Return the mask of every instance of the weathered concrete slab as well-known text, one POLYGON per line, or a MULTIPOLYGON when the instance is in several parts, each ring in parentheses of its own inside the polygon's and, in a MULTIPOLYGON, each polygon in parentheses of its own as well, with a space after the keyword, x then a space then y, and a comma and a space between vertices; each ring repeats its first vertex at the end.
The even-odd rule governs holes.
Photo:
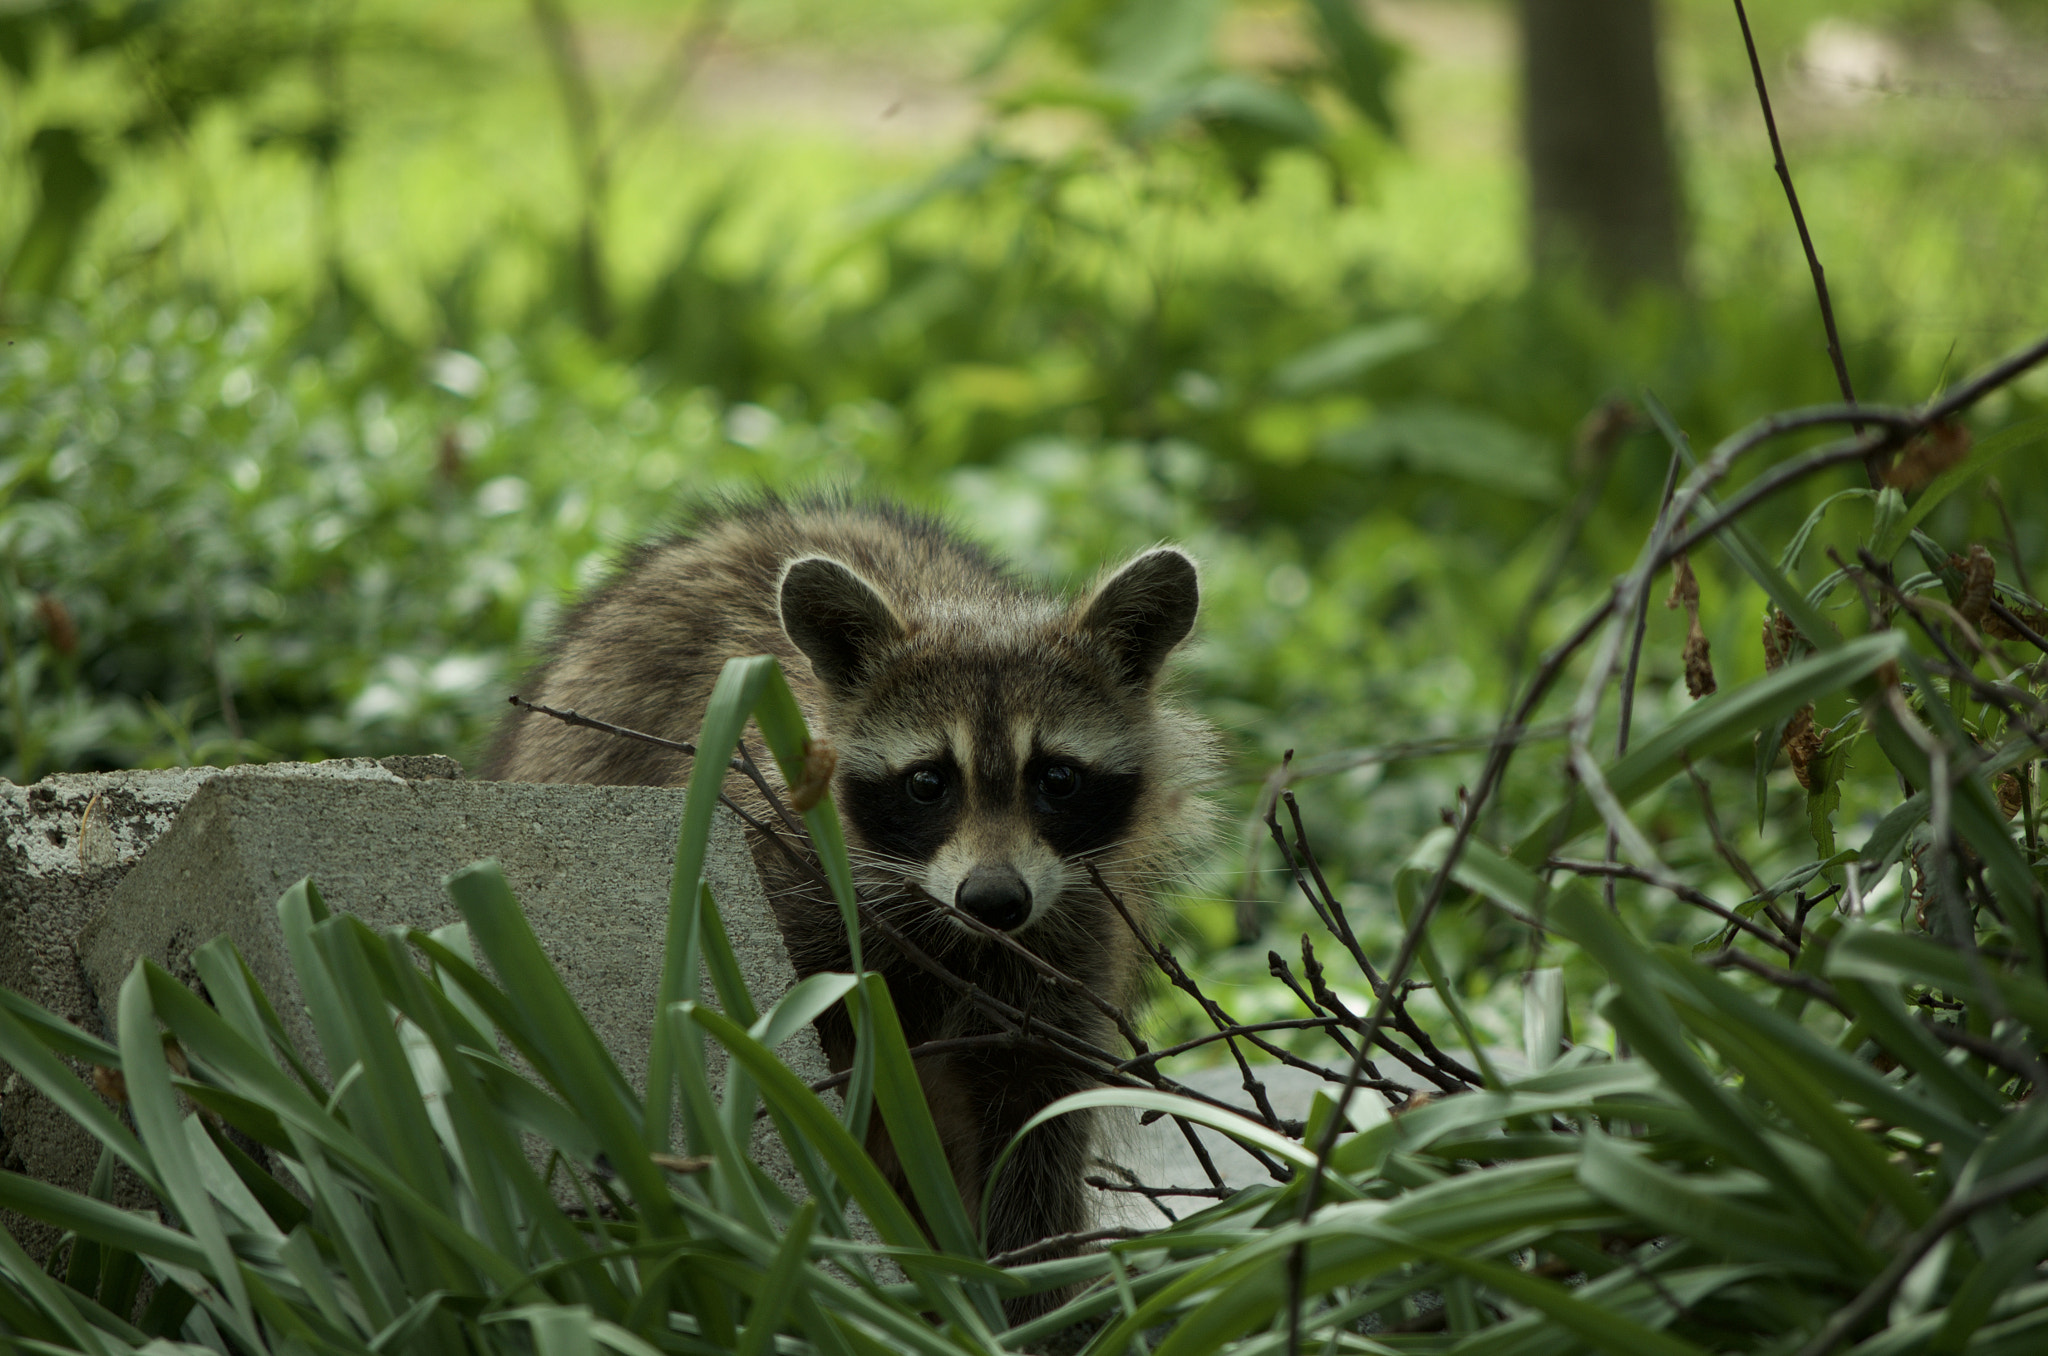
MULTIPOLYGON (((331 908, 355 914, 374 927, 433 928, 459 918, 441 883, 448 873, 483 858, 496 858, 546 953, 628 1079, 644 1082, 658 987, 671 871, 684 794, 670 789, 469 782, 348 781, 253 777, 213 780, 197 790, 172 826, 116 888, 110 906, 80 933, 77 952, 88 982, 110 1019, 119 987, 138 957, 148 956, 185 979, 194 947, 225 934, 239 949, 303 1051, 318 1049, 289 964, 274 907, 281 892, 310 875, 331 908)), ((704 867, 752 995, 765 1006, 795 982, 736 816, 719 811, 704 867)), ((815 1081, 829 1073, 815 1036, 806 1029, 782 1051, 798 1075, 815 1081)), ((756 1145, 758 1161, 797 1195, 805 1191, 764 1121, 756 1145)), ((712 1047, 713 1076, 722 1082, 723 1052, 712 1047)))
MULTIPOLYGON (((383 759, 339 759, 317 764, 281 764, 56 775, 26 786, 0 781, 0 982, 76 1024, 98 1029, 98 1009, 77 961, 74 944, 80 929, 103 912, 117 886, 200 787, 216 779, 254 776, 368 780, 397 786, 405 778, 459 779, 461 765, 437 754, 383 759)), ((70 1186, 83 1186, 98 1155, 62 1113, 0 1063, 0 1167, 70 1186)), ((10 1215, 0 1222, 30 1235, 23 1242, 46 1247, 42 1232, 10 1215)))

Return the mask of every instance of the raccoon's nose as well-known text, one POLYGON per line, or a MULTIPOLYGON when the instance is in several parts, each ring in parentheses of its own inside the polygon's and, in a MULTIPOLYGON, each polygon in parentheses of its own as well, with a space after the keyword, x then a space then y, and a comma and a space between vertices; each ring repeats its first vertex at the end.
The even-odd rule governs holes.
POLYGON ((956 891, 956 905, 978 920, 992 927, 1006 931, 1019 927, 1029 916, 1031 909, 1030 891, 1019 872, 1010 865, 995 866, 978 865, 969 872, 956 891))

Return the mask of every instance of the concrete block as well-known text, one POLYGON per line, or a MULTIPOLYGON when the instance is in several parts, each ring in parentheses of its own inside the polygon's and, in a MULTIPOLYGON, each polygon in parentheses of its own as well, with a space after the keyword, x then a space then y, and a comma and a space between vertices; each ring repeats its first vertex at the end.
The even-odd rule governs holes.
MULTIPOLYGON (((350 781, 254 776, 211 781, 197 790, 171 827, 115 889, 110 906, 78 935, 78 955, 89 984, 110 1018, 121 981, 145 955, 186 979, 193 948, 224 933, 240 950, 302 1049, 316 1050, 274 910, 280 893, 310 875, 331 908, 357 915, 374 927, 434 928, 459 918, 441 883, 447 873, 484 858, 496 858, 547 955, 629 1080, 644 1085, 667 915, 668 890, 684 793, 672 789, 441 781, 350 781)), ((787 991, 795 979, 736 816, 719 811, 704 868, 751 992, 763 1007, 787 991)), ((817 1081, 830 1072, 813 1033, 806 1029, 782 1051, 800 1077, 817 1081)), ((763 1120, 756 1143, 757 1159, 796 1196, 806 1191, 763 1120)), ((714 1079, 722 1082, 723 1051, 711 1047, 714 1079)))
MULTIPOLYGON (((198 788, 216 779, 254 776, 376 781, 397 786, 403 778, 459 778, 461 765, 439 754, 387 759, 339 759, 317 764, 279 764, 55 775, 27 787, 0 780, 0 982, 78 1025, 99 1029, 98 1008, 78 964, 73 944, 81 928, 102 913, 121 880, 166 829, 198 788)), ((0 1063, 0 1167, 75 1188, 87 1183, 98 1152, 52 1104, 0 1063)), ((9 1215, 2 1220, 39 1254, 55 1235, 9 1215)))

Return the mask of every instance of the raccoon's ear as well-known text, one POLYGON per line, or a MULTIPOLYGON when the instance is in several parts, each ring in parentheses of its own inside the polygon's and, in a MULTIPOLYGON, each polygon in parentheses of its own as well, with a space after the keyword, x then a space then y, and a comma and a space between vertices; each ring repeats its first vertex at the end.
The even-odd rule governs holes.
POLYGON ((796 647, 809 659, 819 680, 830 690, 842 690, 856 683, 877 647, 902 639, 904 628, 885 600, 864 580, 839 561, 818 555, 795 560, 785 568, 779 588, 779 611, 784 630, 796 647))
POLYGON ((1082 629, 1098 634, 1110 643, 1120 662, 1126 680, 1136 685, 1150 685, 1168 655, 1192 631, 1200 596, 1196 568, 1190 557, 1175 548, 1162 547, 1140 555, 1099 586, 1085 605, 1080 621, 1082 629))

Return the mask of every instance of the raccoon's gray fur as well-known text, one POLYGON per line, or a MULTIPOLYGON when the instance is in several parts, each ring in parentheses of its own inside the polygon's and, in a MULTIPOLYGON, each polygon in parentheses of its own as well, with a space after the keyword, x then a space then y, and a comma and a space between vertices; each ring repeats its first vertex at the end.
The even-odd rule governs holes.
MULTIPOLYGON (((890 504, 764 501, 708 511, 684 533, 637 549, 613 578, 565 618, 551 656, 527 683, 529 699, 675 740, 693 739, 720 668, 731 657, 767 652, 779 658, 809 724, 838 754, 832 786, 864 896, 919 948, 988 994, 1105 1049, 1118 1048, 1114 1029, 1086 999, 1044 980, 1021 958, 932 905, 935 895, 1000 929, 1103 998, 1127 1007, 1139 996, 1143 953, 1085 871, 1091 862, 1143 921, 1158 881, 1178 869, 1206 825, 1207 807, 1190 789, 1213 765, 1215 738, 1208 725, 1158 695, 1161 665, 1192 628, 1199 597, 1194 563, 1172 547, 1144 552, 1071 601, 1015 584, 990 557, 929 519, 890 504)), ((1038 1051, 991 1045, 919 1060, 920 1072, 962 1193, 978 1213, 988 1166, 1022 1123, 1051 1100, 1089 1085, 1088 1076, 1038 1051)), ((993 1187, 987 1245, 992 1255, 1087 1226, 1091 1123, 1073 1114, 1033 1132, 993 1187)), ((688 779, 687 756, 519 711, 502 725, 482 775, 505 780, 674 785, 688 779)), ((798 974, 849 968, 848 942, 830 897, 769 842, 753 844, 798 974)), ((997 1032, 1002 1027, 869 929, 863 958, 886 976, 909 1043, 997 1032)), ((843 1012, 820 1022, 829 1057, 842 1068, 851 1048, 843 1012)), ((745 805, 753 792, 735 776, 726 789, 745 805)), ((870 1144, 894 1173, 885 1134, 870 1144)), ((772 777, 774 764, 749 737, 758 765, 772 777)))

